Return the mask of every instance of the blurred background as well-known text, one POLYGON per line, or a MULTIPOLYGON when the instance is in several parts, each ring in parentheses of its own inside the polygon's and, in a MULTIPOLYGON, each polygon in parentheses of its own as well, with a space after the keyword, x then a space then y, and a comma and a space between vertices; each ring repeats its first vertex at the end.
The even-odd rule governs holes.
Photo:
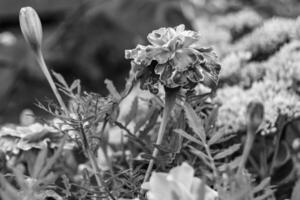
MULTIPOLYGON (((0 124, 11 122, 18 122, 19 114, 26 108, 31 108, 37 115, 46 114, 33 104, 38 100, 42 101, 48 98, 53 99, 52 94, 46 80, 37 65, 32 53, 22 37, 19 26, 18 15, 20 8, 24 6, 31 6, 37 10, 42 21, 44 32, 43 50, 48 66, 55 71, 60 73, 69 81, 80 79, 85 90, 99 92, 104 95, 106 90, 102 81, 106 78, 113 80, 117 87, 121 90, 131 64, 124 59, 124 50, 133 48, 138 44, 145 44, 146 34, 155 29, 165 26, 175 26, 181 24, 185 24, 187 28, 199 30, 203 35, 203 44, 215 46, 221 60, 232 46, 243 37, 262 24, 263 20, 276 16, 288 18, 295 18, 300 10, 300 2, 295 0, 178 0, 49 0, 0 0, 0 124), (242 17, 236 18, 237 13, 242 17)), ((259 61, 265 58, 254 58, 259 61)))

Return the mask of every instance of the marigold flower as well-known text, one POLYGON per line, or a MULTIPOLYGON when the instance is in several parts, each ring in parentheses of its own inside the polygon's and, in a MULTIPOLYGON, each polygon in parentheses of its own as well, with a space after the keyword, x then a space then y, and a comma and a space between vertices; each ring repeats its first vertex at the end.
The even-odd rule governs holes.
POLYGON ((199 45, 200 37, 198 32, 185 30, 185 25, 180 25, 174 28, 161 28, 150 33, 147 38, 151 45, 144 46, 139 44, 135 49, 125 51, 125 57, 128 59, 132 59, 133 65, 137 73, 137 78, 142 80, 141 85, 143 89, 157 89, 157 84, 160 83, 169 88, 183 87, 186 88, 193 88, 196 84, 200 82, 209 87, 212 88, 216 87, 218 80, 218 75, 220 70, 220 66, 216 61, 216 55, 213 53, 211 48, 204 48, 199 45))
POLYGON ((41 47, 42 37, 42 27, 40 19, 38 15, 35 10, 31 7, 25 7, 20 9, 19 18, 21 30, 26 40, 35 51, 41 47))
MULTIPOLYGON (((201 179, 194 177, 194 170, 191 166, 186 163, 181 164, 183 165, 174 168, 168 173, 159 173, 153 172, 149 182, 144 184, 142 187, 149 190, 147 193, 148 200, 162 200, 160 199, 169 200, 177 199, 186 200, 197 200, 201 195, 200 191, 203 183, 201 179)), ((204 200, 214 200, 218 198, 218 193, 207 185, 204 185, 204 200)))

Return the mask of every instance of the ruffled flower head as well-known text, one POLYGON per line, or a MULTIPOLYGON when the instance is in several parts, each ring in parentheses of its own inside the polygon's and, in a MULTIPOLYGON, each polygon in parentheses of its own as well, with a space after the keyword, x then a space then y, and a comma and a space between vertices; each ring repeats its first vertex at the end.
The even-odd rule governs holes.
POLYGON ((216 55, 213 53, 211 48, 204 48, 199 45, 200 37, 198 32, 186 30, 184 25, 180 25, 174 28, 161 28, 150 33, 147 38, 151 45, 144 46, 139 44, 135 49, 125 51, 125 57, 128 59, 133 59, 132 64, 137 74, 137 78, 141 80, 141 85, 142 89, 148 89, 151 91, 157 91, 158 84, 160 83, 168 88, 174 88, 181 87, 191 89, 198 83, 202 83, 211 88, 215 88, 218 82, 218 75, 220 70, 220 66, 216 61, 216 55))

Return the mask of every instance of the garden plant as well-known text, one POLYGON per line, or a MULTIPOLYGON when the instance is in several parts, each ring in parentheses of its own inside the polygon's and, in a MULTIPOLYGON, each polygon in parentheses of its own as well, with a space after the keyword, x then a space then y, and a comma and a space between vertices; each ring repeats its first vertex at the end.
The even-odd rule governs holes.
MULTIPOLYGON (((19 19, 21 31, 49 85, 56 99, 45 102, 38 100, 35 105, 52 116, 46 119, 32 114, 22 116, 20 125, 3 125, 0 130, 0 195, 2 200, 61 200, 65 199, 154 200, 251 200, 300 199, 299 158, 300 141, 299 136, 300 90, 299 86, 300 64, 299 19, 276 18, 264 21, 262 17, 250 10, 239 12, 217 19, 217 23, 202 31, 189 30, 182 24, 172 27, 163 27, 152 31, 146 36, 147 44, 143 45, 139 44, 133 49, 124 50, 124 57, 131 65, 123 91, 118 91, 111 80, 106 79, 105 84, 108 92, 107 96, 83 90, 80 80, 68 83, 61 74, 51 71, 43 56, 43 35, 42 24, 36 11, 30 7, 25 7, 20 10, 19 19), (209 46, 209 40, 216 42, 214 47, 209 46)), ((198 27, 208 27, 204 22, 198 22, 198 27)))

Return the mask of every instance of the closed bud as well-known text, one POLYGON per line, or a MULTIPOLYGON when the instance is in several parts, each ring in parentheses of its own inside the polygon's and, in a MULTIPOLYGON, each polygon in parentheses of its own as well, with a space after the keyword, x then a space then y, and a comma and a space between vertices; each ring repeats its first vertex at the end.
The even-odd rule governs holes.
POLYGON ((21 30, 25 39, 30 45, 33 49, 35 51, 36 51, 41 48, 42 36, 42 27, 40 19, 36 11, 31 7, 22 7, 19 14, 19 19, 21 30))
POLYGON ((262 103, 261 102, 251 101, 248 105, 247 107, 246 116, 247 127, 250 132, 255 133, 259 127, 263 120, 264 116, 264 107, 262 103))

